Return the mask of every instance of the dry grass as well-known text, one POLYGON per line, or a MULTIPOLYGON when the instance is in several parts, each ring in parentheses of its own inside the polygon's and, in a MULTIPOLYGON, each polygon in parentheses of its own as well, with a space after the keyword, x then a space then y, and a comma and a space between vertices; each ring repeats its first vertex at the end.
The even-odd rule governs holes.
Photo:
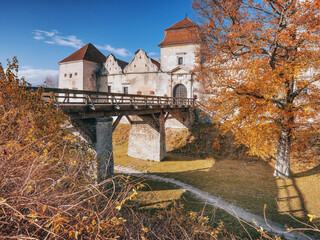
POLYGON ((234 145, 232 135, 221 136, 219 132, 210 125, 197 125, 189 132, 185 130, 180 131, 172 130, 167 131, 167 149, 172 150, 163 162, 156 162, 141 160, 126 156, 127 148, 127 142, 124 136, 128 136, 129 125, 119 125, 114 135, 114 140, 119 143, 115 147, 115 162, 119 165, 135 168, 141 171, 163 175, 177 179, 210 193, 218 196, 256 214, 262 215, 264 203, 267 205, 267 217, 277 222, 294 226, 299 226, 296 221, 287 215, 287 213, 307 223, 308 219, 307 214, 312 214, 320 216, 320 203, 319 199, 320 193, 320 177, 319 166, 307 171, 308 167, 293 167, 293 178, 284 180, 274 178, 272 162, 267 162, 255 157, 246 155, 246 147, 234 145), (218 137, 221 147, 220 149, 214 149, 213 144, 218 137), (117 141, 120 133, 122 141, 117 141))

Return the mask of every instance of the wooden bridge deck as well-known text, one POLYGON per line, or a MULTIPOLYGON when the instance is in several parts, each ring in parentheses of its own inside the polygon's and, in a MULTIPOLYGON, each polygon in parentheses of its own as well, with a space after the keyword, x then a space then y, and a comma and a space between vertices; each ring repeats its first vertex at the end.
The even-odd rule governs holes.
MULTIPOLYGON (((157 113, 162 111, 167 113, 181 111, 186 111, 195 106, 195 99, 189 98, 178 98, 162 96, 126 94, 116 93, 77 90, 53 88, 43 88, 45 101, 49 101, 50 97, 54 99, 56 105, 60 107, 65 112, 75 119, 110 116, 139 115, 157 113)), ((28 87, 27 90, 35 91, 39 89, 38 87, 28 87)))

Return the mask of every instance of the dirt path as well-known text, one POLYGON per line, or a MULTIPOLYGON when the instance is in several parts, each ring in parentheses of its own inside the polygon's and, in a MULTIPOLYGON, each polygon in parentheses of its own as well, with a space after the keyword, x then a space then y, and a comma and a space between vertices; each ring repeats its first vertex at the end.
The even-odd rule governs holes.
POLYGON ((309 239, 316 239, 308 235, 303 235, 295 231, 288 232, 285 227, 281 225, 271 221, 267 219, 267 224, 263 217, 251 213, 243 209, 226 202, 217 197, 192 186, 171 178, 162 177, 157 175, 144 173, 131 168, 119 166, 115 166, 115 170, 126 174, 153 180, 172 184, 178 187, 186 190, 190 192, 202 201, 206 202, 226 211, 237 218, 239 218, 253 225, 257 225, 267 231, 272 232, 289 240, 294 239, 302 239, 300 240, 309 239))

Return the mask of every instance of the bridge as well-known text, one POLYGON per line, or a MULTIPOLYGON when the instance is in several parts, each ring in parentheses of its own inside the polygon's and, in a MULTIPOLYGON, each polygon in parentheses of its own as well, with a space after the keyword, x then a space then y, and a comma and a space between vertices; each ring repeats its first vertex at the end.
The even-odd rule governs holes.
MULTIPOLYGON (((72 125, 87 139, 94 145, 97 154, 98 162, 97 168, 98 172, 98 180, 100 181, 113 174, 114 165, 113 160, 112 134, 123 117, 127 119, 131 125, 128 149, 128 156, 156 161, 161 161, 166 155, 165 132, 165 123, 169 117, 174 118, 185 126, 190 128, 194 121, 194 115, 195 99, 148 95, 138 95, 104 92, 51 88, 43 88, 44 94, 44 100, 48 102, 50 98, 54 100, 55 104, 71 117, 72 125), (112 120, 115 116, 115 121, 112 120)), ((38 87, 28 87, 27 89, 31 91, 37 91, 38 87)))

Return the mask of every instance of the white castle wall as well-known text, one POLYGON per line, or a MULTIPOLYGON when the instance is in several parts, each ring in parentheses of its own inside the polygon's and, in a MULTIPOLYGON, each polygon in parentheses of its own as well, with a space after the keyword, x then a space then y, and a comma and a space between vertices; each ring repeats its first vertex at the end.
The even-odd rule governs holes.
POLYGON ((198 51, 199 45, 200 44, 186 44, 182 45, 166 46, 161 48, 161 67, 163 71, 170 71, 178 66, 178 57, 183 57, 184 61, 183 66, 189 69, 190 70, 192 70, 195 63, 196 52, 198 51))
POLYGON ((78 61, 59 63, 59 88, 76 89, 83 90, 83 78, 84 80, 83 71, 83 59, 78 61))
POLYGON ((84 83, 83 85, 85 90, 98 91, 97 86, 100 84, 97 82, 99 79, 97 75, 100 72, 101 66, 100 64, 94 62, 83 60, 84 64, 83 65, 83 77, 84 83))

